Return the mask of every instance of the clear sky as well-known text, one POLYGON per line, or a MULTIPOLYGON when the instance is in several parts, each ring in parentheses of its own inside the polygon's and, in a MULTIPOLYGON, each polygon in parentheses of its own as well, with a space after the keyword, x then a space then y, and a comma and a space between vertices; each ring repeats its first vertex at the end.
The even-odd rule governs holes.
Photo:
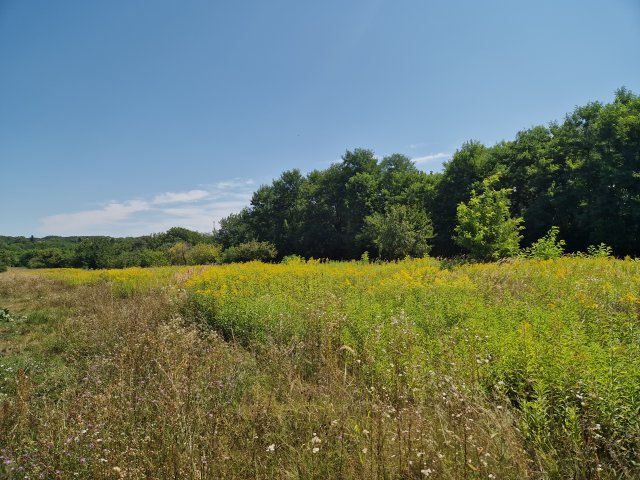
POLYGON ((249 1, 177 0, 48 1, 0 0, 0 235, 106 235, 121 236, 160 232, 174 225, 210 232, 213 222, 247 204, 254 189, 294 167, 307 172, 339 160, 346 149, 371 148, 380 156, 398 152, 412 157, 424 170, 437 170, 465 140, 474 139, 490 144, 513 137, 519 129, 563 119, 564 114, 589 101, 611 102, 615 90, 623 85, 640 93, 640 0, 407 0, 249 1))

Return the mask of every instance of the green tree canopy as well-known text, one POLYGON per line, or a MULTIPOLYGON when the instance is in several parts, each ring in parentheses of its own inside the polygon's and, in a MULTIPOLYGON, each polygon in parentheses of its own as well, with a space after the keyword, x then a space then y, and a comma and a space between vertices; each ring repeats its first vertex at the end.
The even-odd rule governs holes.
POLYGON ((525 227, 521 227, 522 218, 512 218, 509 209, 510 205, 509 196, 511 190, 507 188, 495 189, 494 186, 500 178, 496 175, 482 181, 483 191, 479 194, 472 190, 470 200, 466 203, 459 203, 457 210, 458 224, 455 228, 454 241, 475 259, 485 261, 493 261, 502 257, 514 255, 519 249, 519 243, 522 237, 520 231, 525 227))
POLYGON ((364 235, 371 239, 377 249, 379 257, 385 260, 397 260, 408 256, 415 257, 425 256, 429 252, 431 247, 429 243, 433 236, 433 230, 431 222, 426 213, 422 210, 401 205, 391 205, 382 213, 378 212, 366 217, 364 235))

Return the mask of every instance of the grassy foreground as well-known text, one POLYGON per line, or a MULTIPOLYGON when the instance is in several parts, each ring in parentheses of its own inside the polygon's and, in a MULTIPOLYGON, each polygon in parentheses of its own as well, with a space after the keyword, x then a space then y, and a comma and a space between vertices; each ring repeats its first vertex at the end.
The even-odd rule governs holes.
POLYGON ((448 270, 432 259, 383 264, 295 262, 284 265, 245 264, 216 267, 137 269, 105 271, 59 270, 0 273, 0 307, 9 310, 0 319, 0 478, 377 478, 500 479, 533 478, 640 478, 640 261, 566 258, 559 260, 461 266, 448 270))

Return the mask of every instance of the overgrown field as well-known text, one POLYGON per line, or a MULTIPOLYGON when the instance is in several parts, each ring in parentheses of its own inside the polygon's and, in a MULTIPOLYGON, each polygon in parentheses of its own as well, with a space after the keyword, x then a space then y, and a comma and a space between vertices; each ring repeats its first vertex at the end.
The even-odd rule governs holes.
POLYGON ((640 262, 629 260, 565 258, 546 261, 520 260, 499 264, 464 265, 447 268, 432 258, 387 264, 292 262, 272 265, 257 263, 224 266, 94 271, 71 270, 11 271, 0 277, 0 478, 269 478, 494 479, 546 478, 607 479, 640 477, 640 262))

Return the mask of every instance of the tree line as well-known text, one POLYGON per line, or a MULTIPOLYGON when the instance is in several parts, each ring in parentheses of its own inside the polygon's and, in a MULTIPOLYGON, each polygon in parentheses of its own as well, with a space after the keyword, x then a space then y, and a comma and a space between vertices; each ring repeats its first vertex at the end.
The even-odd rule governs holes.
POLYGON ((271 260, 293 255, 309 258, 354 259, 365 257, 392 259, 429 254, 445 257, 467 254, 485 261, 544 245, 543 239, 570 252, 584 251, 604 243, 618 256, 637 256, 640 250, 640 97, 621 87, 611 103, 592 102, 576 108, 561 121, 520 131, 514 139, 488 146, 476 141, 465 142, 446 163, 442 172, 421 172, 407 155, 393 154, 380 159, 371 150, 357 149, 344 153, 342 161, 304 175, 297 169, 285 171, 269 185, 262 185, 253 195, 249 206, 221 220, 218 230, 205 234, 177 227, 160 234, 131 238, 89 237, 46 238, 0 237, 0 264, 30 267, 72 266, 90 268, 111 268, 251 260, 271 260))
POLYGON ((212 233, 202 233, 179 227, 174 227, 163 233, 136 237, 116 238, 104 236, 88 236, 66 237, 50 236, 42 238, 0 236, 0 271, 9 266, 31 268, 58 268, 65 267, 95 269, 110 268, 145 267, 173 265, 196 265, 254 260, 271 261, 277 257, 273 246, 265 242, 249 242, 245 245, 237 246, 223 250, 212 233))
POLYGON ((523 130, 514 139, 487 146, 474 140, 463 144, 438 174, 421 172, 408 157, 397 153, 378 160, 372 150, 359 149, 345 152, 341 162, 305 175, 296 169, 285 172, 270 185, 261 186, 253 195, 250 206, 222 220, 216 237, 225 247, 254 239, 273 243, 280 256, 295 254, 306 257, 344 259, 358 258, 364 253, 383 258, 425 254, 431 246, 431 255, 452 256, 470 251, 462 230, 487 226, 468 224, 475 213, 468 208, 495 193, 489 211, 507 207, 510 214, 501 220, 519 232, 508 241, 518 247, 530 245, 555 227, 569 252, 584 251, 591 245, 608 244, 617 255, 638 255, 640 246, 640 97, 621 87, 610 104, 595 102, 575 108, 564 120, 523 130), (468 207, 466 221, 460 217, 460 205, 468 207))

